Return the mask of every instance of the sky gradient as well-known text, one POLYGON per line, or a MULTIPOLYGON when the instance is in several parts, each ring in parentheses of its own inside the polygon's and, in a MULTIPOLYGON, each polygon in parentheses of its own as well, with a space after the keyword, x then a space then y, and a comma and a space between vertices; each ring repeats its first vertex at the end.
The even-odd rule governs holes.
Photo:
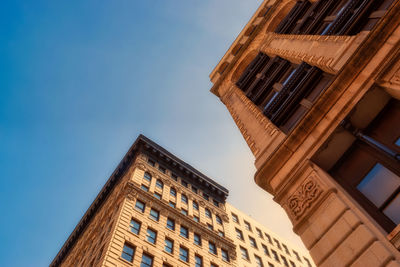
POLYGON ((299 238, 292 233, 290 223, 286 215, 267 193, 256 186, 253 180, 254 168, 252 155, 225 107, 209 90, 211 86, 208 75, 224 54, 261 2, 254 0, 211 0, 195 1, 169 0, 137 1, 131 0, 7 1, 0 11, 0 54, 2 59, 0 63, 0 206, 3 214, 0 223, 0 266, 45 266, 50 263, 77 223, 137 136, 142 133, 230 190, 228 201, 296 245, 301 245, 299 238))

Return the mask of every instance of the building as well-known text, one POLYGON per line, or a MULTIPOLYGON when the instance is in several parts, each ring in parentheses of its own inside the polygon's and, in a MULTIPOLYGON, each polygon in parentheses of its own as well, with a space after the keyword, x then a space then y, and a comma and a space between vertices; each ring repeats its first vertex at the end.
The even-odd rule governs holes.
MULTIPOLYGON (((234 229, 242 227, 239 220, 249 223, 262 232, 266 238, 273 238, 270 245, 258 236, 253 235, 260 247, 258 253, 261 261, 272 263, 268 267, 289 267, 312 266, 299 264, 288 266, 282 260, 297 261, 291 255, 283 256, 283 252, 275 248, 282 261, 274 262, 274 243, 280 249, 288 249, 284 241, 261 225, 226 202, 229 191, 141 134, 129 150, 65 243, 51 264, 50 267, 61 266, 130 266, 179 267, 183 266, 208 267, 236 266, 240 267, 253 266, 249 261, 238 260, 235 253, 244 247, 251 255, 250 261, 256 263, 253 257, 255 250, 250 244, 238 240, 234 229), (271 254, 267 262, 265 255, 260 254, 270 250, 271 254), (233 214, 238 217, 230 219, 233 214)), ((303 253, 298 254, 289 246, 290 250, 307 263, 308 259, 303 253)), ((245 234, 247 239, 248 232, 242 229, 245 234)))
POLYGON ((259 186, 274 196, 274 200, 281 205, 293 223, 293 230, 300 236, 315 262, 319 266, 400 266, 400 99, 400 0, 271 0, 263 2, 210 75, 213 86, 211 90, 227 108, 255 157, 256 173, 254 179, 259 186))
POLYGON ((237 266, 235 262, 236 255, 235 246, 228 232, 228 217, 224 205, 229 191, 144 136, 139 136, 122 160, 52 262, 50 266, 142 266, 164 266, 237 266))
POLYGON ((230 216, 229 230, 232 234, 235 245, 236 245, 237 261, 238 266, 243 267, 308 267, 313 267, 315 266, 308 253, 298 249, 290 244, 258 222, 233 206, 229 203, 226 203, 226 208, 229 218, 230 216))

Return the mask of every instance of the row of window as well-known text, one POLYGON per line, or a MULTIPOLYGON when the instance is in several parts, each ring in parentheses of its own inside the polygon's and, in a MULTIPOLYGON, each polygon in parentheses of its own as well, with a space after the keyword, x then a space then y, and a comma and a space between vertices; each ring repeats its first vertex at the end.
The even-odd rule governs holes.
MULTIPOLYGON (((133 234, 139 235, 141 230, 141 222, 136 219, 131 219, 130 225, 130 229, 133 234)), ((156 244, 157 238, 157 231, 151 228, 147 228, 146 239, 149 243, 156 244)), ((181 225, 180 226, 179 236, 189 239, 189 231, 188 227, 181 225)), ((155 221, 159 221, 160 215, 159 211, 152 208, 150 210, 149 217, 155 221)), ((172 231, 175 231, 176 225, 175 220, 168 217, 167 219, 166 228, 172 231)), ((143 213, 145 210, 145 203, 139 200, 137 200, 135 204, 135 208, 139 211, 143 213)), ((197 233, 194 233, 194 244, 202 247, 202 242, 201 235, 197 233)), ((217 256, 217 249, 214 242, 209 241, 209 252, 217 256)), ((228 252, 221 248, 221 256, 225 261, 229 261, 228 252)), ((224 235, 222 231, 222 236, 224 235)), ((173 241, 168 239, 169 241, 173 241)))
MULTIPOLYGON (((181 194, 181 202, 187 205, 189 204, 188 198, 185 194, 181 194)), ((170 190, 170 195, 175 198, 177 197, 177 192, 175 188, 171 187, 170 190)), ((212 219, 212 215, 211 211, 207 208, 205 208, 205 216, 208 218, 212 219)), ((156 183, 156 187, 162 190, 163 190, 163 183, 161 180, 157 180, 156 183)), ((199 205, 196 201, 192 201, 193 209, 193 210, 198 211, 199 211, 199 205)), ((151 176, 149 173, 145 172, 144 176, 144 180, 151 182, 151 176)), ((155 197, 160 200, 161 200, 162 196, 159 192, 154 192, 154 197, 155 197)), ((141 189, 147 192, 149 192, 149 187, 143 184, 142 183, 141 188, 141 189)), ((216 222, 221 225, 222 225, 222 220, 220 216, 216 215, 216 222)), ((174 208, 176 208, 176 203, 173 201, 169 201, 169 205, 174 208)), ((184 215, 188 215, 188 213, 187 209, 182 208, 181 211, 184 215)), ((194 220, 199 223, 199 218, 198 216, 194 216, 194 220)))
MULTIPOLYGON (((192 192, 201 195, 205 200, 210 201, 210 199, 209 195, 203 192, 200 194, 199 189, 192 185, 190 185, 192 192)), ((181 178, 180 177, 180 182, 184 187, 189 188, 189 183, 184 180, 181 178)), ((158 163, 158 168, 162 173, 166 174, 166 168, 165 168, 159 164, 158 163)), ((155 161, 149 158, 148 160, 148 164, 154 167, 155 167, 156 163, 155 161)), ((171 172, 171 178, 177 182, 178 182, 178 177, 175 173, 171 172)), ((217 199, 212 199, 212 203, 217 207, 221 206, 220 205, 219 201, 215 200, 217 199)), ((147 178, 150 183, 151 180, 151 175, 149 174, 147 174, 147 178)))
MULTIPOLYGON (((282 247, 283 249, 287 255, 291 256, 291 254, 288 248, 285 244, 281 244, 277 239, 273 238, 272 239, 269 234, 265 233, 264 234, 268 241, 271 245, 275 245, 278 249, 282 251, 282 247)), ((236 228, 235 229, 236 235, 238 239, 244 241, 244 237, 243 233, 240 229, 236 228)), ((250 244, 253 248, 258 249, 257 243, 254 237, 248 236, 250 244)), ((253 232, 252 227, 250 223, 244 220, 244 225, 247 231, 253 232)), ((231 213, 233 221, 240 225, 239 219, 237 215, 233 213, 231 213)), ((296 258, 299 262, 303 262, 298 252, 294 250, 292 250, 292 251, 296 258)), ((262 239, 264 239, 263 233, 259 228, 255 228, 258 236, 262 239)), ((270 256, 268 249, 266 245, 262 244, 263 249, 265 254, 268 256, 270 256)), ((275 259, 280 263, 278 255, 275 251, 271 249, 271 251, 275 259)), ((307 262, 308 266, 312 266, 310 262, 307 258, 303 257, 306 262, 307 262)), ((285 257, 281 255, 283 263, 287 262, 285 257)), ((291 266, 295 266, 294 262, 291 266)))

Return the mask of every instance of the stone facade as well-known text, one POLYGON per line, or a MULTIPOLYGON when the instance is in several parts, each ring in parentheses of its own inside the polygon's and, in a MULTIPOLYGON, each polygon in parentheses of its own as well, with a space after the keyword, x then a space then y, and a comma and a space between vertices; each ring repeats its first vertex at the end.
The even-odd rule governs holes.
MULTIPOLYGON (((355 163, 351 156, 360 147, 379 160, 376 166, 388 168, 396 179, 400 179, 398 173, 400 148, 395 138, 391 142, 379 141, 379 136, 391 134, 398 139, 397 126, 384 126, 381 121, 391 114, 390 121, 399 121, 396 113, 383 114, 388 109, 396 110, 400 98, 399 89, 400 9, 399 1, 284 1, 264 1, 219 63, 210 75, 213 86, 211 90, 226 106, 255 157, 255 182, 273 196, 287 213, 293 224, 294 231, 300 236, 315 262, 319 266, 400 266, 399 237, 399 226, 394 228, 400 208, 389 215, 384 208, 378 209, 374 205, 372 197, 367 200, 361 188, 363 184, 344 177, 355 163), (317 83, 327 77, 326 81, 310 100, 315 83, 301 86, 308 81, 301 80, 302 67, 307 69, 302 73, 318 76, 317 83), (364 11, 356 10, 360 17, 347 17, 354 22, 350 27, 339 20, 357 3, 361 6, 366 6, 364 11), (326 29, 303 31, 301 27, 308 20, 316 20, 320 14, 322 19, 316 26, 326 23, 326 29), (267 78, 277 75, 273 71, 282 66, 289 70, 271 82, 267 78), (335 16, 325 12, 321 5, 332 5, 328 10, 338 10, 335 16), (306 97, 295 100, 297 90, 306 97), (382 163, 381 158, 388 158, 391 164, 382 163), (283 114, 270 112, 271 106, 283 114), (249 79, 253 79, 251 85, 244 85, 249 79), (268 70, 268 63, 277 65, 268 70), (281 106, 273 105, 277 100, 281 106), (313 8, 319 12, 307 11, 313 8), (297 72, 301 76, 296 80, 297 72), (275 95, 268 99, 275 90, 275 95), (257 64, 261 66, 256 72, 257 64)), ((385 203, 393 209, 397 191, 385 203)), ((365 175, 353 169, 353 177, 365 175)))

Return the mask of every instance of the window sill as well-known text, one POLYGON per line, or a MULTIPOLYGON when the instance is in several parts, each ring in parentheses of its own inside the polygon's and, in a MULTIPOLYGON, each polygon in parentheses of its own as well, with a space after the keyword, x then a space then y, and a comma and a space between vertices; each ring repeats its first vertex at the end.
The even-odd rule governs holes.
POLYGON ((120 256, 119 259, 120 260, 126 264, 133 265, 133 262, 131 262, 125 259, 120 256))
POLYGON ((163 252, 172 257, 174 256, 174 254, 167 251, 163 250, 163 252))
POLYGON ((184 263, 184 264, 189 266, 189 262, 186 262, 180 259, 178 260, 183 263, 184 263))
POLYGON ((145 242, 155 247, 156 247, 156 243, 152 243, 146 240, 145 241, 145 242))

